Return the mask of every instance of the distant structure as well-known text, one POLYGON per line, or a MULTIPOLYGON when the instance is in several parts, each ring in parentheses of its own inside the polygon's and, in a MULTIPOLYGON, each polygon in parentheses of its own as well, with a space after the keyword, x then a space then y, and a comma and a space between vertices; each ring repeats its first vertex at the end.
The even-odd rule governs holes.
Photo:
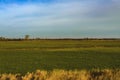
POLYGON ((28 40, 30 36, 29 35, 25 35, 25 40, 28 40))

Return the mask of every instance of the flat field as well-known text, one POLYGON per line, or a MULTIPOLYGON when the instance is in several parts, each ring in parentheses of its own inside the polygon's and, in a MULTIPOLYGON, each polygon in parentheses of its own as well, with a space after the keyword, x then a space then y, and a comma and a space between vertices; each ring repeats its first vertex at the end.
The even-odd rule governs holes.
POLYGON ((120 69, 120 40, 29 40, 27 41, 0 41, 0 73, 20 73, 24 74, 27 72, 32 72, 38 69, 43 70, 63 69, 66 70, 75 70, 75 69, 79 70, 83 69, 87 69, 89 70, 94 68, 105 69, 120 69))

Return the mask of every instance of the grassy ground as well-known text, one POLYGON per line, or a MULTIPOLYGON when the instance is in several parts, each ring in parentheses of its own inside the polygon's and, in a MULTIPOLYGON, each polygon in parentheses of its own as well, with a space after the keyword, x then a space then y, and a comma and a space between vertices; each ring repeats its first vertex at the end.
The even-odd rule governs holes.
POLYGON ((24 75, 18 74, 1 74, 0 76, 0 80, 120 80, 120 70, 115 69, 117 70, 104 69, 102 70, 97 69, 93 70, 89 70, 91 71, 87 70, 73 70, 75 71, 69 70, 70 71, 62 70, 56 70, 50 71, 36 70, 36 72, 28 73, 24 75))
POLYGON ((24 74, 27 72, 32 72, 36 70, 36 69, 49 70, 57 69, 72 70, 79 69, 77 70, 84 69, 91 69, 96 68, 105 69, 112 68, 110 69, 118 68, 119 70, 120 66, 120 40, 41 40, 37 41, 0 41, 0 73, 20 73, 24 74))

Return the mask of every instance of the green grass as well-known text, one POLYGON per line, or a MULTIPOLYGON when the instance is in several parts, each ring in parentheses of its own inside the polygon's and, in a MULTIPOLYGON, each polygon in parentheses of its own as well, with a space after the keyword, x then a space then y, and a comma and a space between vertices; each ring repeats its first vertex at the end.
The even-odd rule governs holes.
POLYGON ((116 68, 120 68, 120 40, 79 40, 40 40, 38 41, 0 41, 0 73, 21 73, 23 74, 27 72, 32 72, 38 69, 46 70, 61 69, 70 70, 79 69, 77 70, 84 69, 89 69, 98 68, 102 69, 111 68, 111 69, 116 68))

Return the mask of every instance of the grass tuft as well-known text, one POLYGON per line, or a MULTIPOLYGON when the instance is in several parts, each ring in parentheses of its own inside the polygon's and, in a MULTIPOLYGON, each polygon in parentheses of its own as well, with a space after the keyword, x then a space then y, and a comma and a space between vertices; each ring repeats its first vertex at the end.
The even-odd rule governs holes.
POLYGON ((29 72, 23 76, 22 76, 19 74, 1 74, 0 76, 0 80, 120 80, 120 69, 113 70, 111 69, 105 69, 101 70, 99 69, 96 69, 92 70, 68 70, 70 71, 64 70, 55 70, 51 71, 39 70, 34 71, 36 72, 29 73, 29 72))

